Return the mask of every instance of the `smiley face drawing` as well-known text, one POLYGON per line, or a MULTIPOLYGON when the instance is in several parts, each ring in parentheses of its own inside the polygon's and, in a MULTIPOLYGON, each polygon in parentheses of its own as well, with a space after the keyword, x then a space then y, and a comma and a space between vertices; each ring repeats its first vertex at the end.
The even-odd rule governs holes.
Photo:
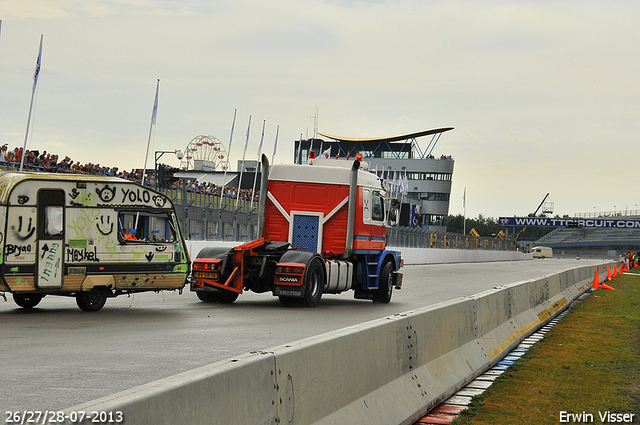
POLYGON ((111 222, 111 218, 108 214, 105 220, 105 215, 101 215, 96 221, 96 226, 98 230, 102 235, 106 236, 110 235, 113 231, 114 227, 114 223, 111 222))
POLYGON ((157 195, 152 198, 157 208, 158 207, 164 207, 166 203, 167 200, 166 197, 157 195))
POLYGON ((102 189, 98 188, 96 188, 96 192, 101 200, 101 201, 106 202, 110 202, 115 198, 116 192, 116 188, 114 187, 110 187, 107 183, 102 189))

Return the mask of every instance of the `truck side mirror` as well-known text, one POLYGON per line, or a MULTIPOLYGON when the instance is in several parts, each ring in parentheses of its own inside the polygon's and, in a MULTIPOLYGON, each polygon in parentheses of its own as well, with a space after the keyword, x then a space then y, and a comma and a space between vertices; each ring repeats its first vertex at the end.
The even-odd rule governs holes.
POLYGON ((399 222, 399 215, 400 203, 396 198, 391 198, 389 204, 388 213, 386 223, 386 225, 390 227, 394 227, 398 226, 399 222))

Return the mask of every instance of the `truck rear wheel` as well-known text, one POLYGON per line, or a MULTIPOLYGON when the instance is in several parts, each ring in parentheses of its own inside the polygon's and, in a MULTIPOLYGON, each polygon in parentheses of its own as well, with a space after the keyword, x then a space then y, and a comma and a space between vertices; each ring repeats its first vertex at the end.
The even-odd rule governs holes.
POLYGON ((29 309, 34 307, 43 299, 44 295, 40 294, 15 294, 14 292, 13 297, 14 301, 18 306, 29 309))
POLYGON ((389 303, 391 299, 392 295, 393 287, 393 267, 391 262, 387 261, 383 265, 381 269, 378 288, 374 293, 373 302, 378 303, 389 303))
POLYGON ((107 288, 94 287, 89 291, 81 292, 76 295, 76 300, 78 307, 84 311, 97 311, 101 309, 105 304, 107 299, 107 288))
POLYGON ((303 294, 304 304, 309 307, 316 307, 322 297, 322 293, 325 285, 324 270, 324 266, 320 258, 316 257, 308 265, 305 272, 303 294))

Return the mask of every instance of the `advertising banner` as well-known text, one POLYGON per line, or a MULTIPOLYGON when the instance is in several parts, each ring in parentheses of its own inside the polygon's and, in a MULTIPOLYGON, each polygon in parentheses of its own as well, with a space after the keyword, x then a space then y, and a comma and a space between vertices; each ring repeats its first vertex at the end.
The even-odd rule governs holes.
POLYGON ((504 226, 560 227, 573 227, 596 228, 627 229, 640 228, 640 220, 627 218, 560 218, 530 217, 500 217, 498 221, 499 225, 504 226))

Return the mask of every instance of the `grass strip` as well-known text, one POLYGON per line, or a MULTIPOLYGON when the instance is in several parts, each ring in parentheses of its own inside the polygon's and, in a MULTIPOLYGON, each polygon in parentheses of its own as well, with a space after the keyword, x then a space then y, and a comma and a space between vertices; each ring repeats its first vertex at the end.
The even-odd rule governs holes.
POLYGON ((484 394, 474 397, 471 407, 454 420, 453 425, 510 424, 518 425, 535 424, 582 423, 629 423, 640 424, 640 274, 632 275, 624 274, 607 283, 616 291, 598 289, 579 304, 505 373, 484 394), (628 415, 603 417, 608 412, 628 415))

